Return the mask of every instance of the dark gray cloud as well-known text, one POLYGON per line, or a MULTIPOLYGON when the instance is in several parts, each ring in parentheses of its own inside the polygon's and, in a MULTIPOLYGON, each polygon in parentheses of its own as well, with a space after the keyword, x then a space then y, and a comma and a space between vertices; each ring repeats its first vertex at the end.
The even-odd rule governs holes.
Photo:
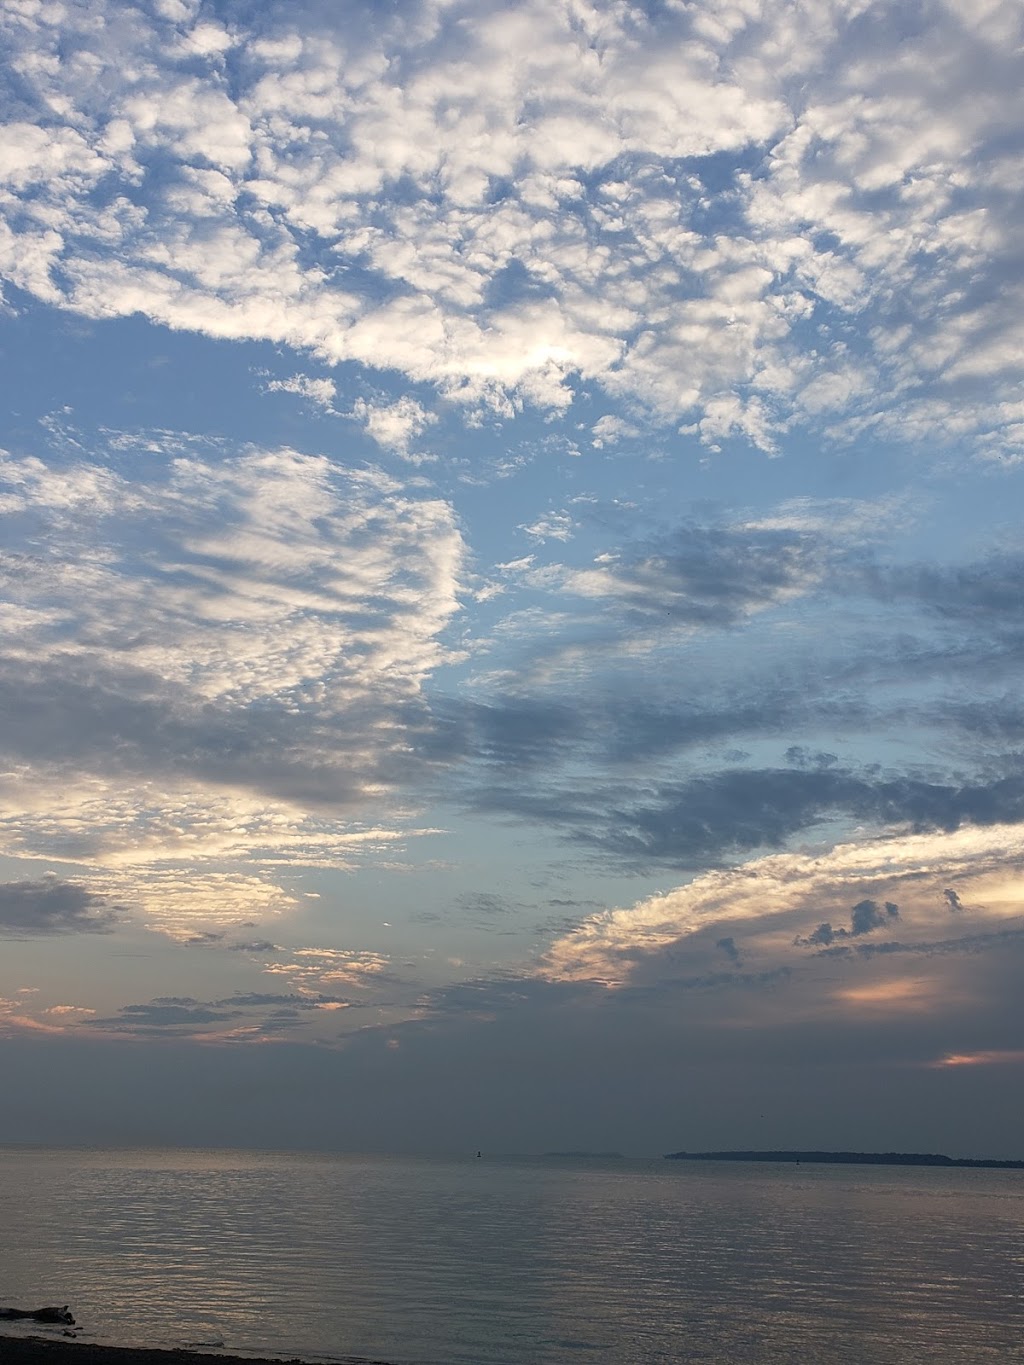
POLYGON ((741 955, 732 936, 726 936, 717 940, 715 946, 720 950, 735 964, 739 965, 741 961, 741 955))
POLYGON ((241 1010, 219 1010, 187 998, 164 997, 156 999, 146 1004, 132 1004, 121 1007, 116 1016, 96 1018, 86 1022, 88 1027, 102 1031, 143 1035, 167 1034, 190 1034, 203 1025, 226 1022, 241 1017, 241 1010))
MULTIPOLYGON (((817 946, 826 946, 831 945, 837 936, 837 932, 829 922, 822 922, 813 932, 804 939, 797 939, 796 942, 817 946)), ((838 934, 846 934, 841 929, 838 934)))
POLYGON ((104 897, 76 883, 62 880, 53 875, 39 879, 0 884, 0 934, 27 936, 109 931, 118 918, 116 908, 104 897))
POLYGON ((485 809, 517 814, 564 831, 567 837, 638 865, 661 862, 682 868, 705 865, 736 853, 781 848, 790 837, 825 821, 846 818, 884 828, 899 827, 915 832, 953 831, 964 825, 987 825, 1024 819, 1024 772, 973 783, 936 782, 922 777, 890 775, 880 771, 830 767, 826 769, 735 769, 641 788, 632 802, 622 803, 622 791, 557 787, 493 787, 481 793, 478 802, 485 809))
POLYGON ((564 762, 583 759, 626 767, 653 758, 718 749, 724 754, 758 739, 779 738, 785 765, 803 770, 840 766, 841 754, 799 736, 819 734, 879 736, 898 727, 941 732, 945 746, 958 745, 969 755, 982 740, 991 746, 992 756, 1012 760, 1014 749, 1024 750, 1024 709, 1013 695, 1001 695, 1024 662, 1024 640, 997 641, 991 634, 942 638, 906 630, 888 634, 878 621, 868 637, 823 642, 814 656, 801 652, 795 639, 790 659, 761 666, 744 656, 733 672, 680 674, 676 687, 662 670, 631 671, 626 679, 594 677, 579 685, 570 706, 560 692, 526 698, 497 689, 486 701, 433 697, 430 711, 411 729, 411 740, 425 768, 440 764, 446 784, 452 781, 451 765, 474 761, 510 775, 556 769, 564 762), (913 695, 922 679, 948 687, 946 697, 913 695), (972 679, 974 695, 965 699, 957 691, 972 679))
POLYGON ((887 900, 884 904, 884 910, 874 900, 865 899, 854 906, 851 913, 851 936, 856 937, 870 932, 899 918, 899 910, 896 904, 887 900))
POLYGON ((777 987, 742 993, 676 993, 665 997, 548 995, 545 1007, 493 1011, 494 1019, 458 1015, 354 1035, 343 1050, 294 1046, 285 1039, 273 1048, 196 1047, 171 1037, 160 1048, 143 1048, 108 1036, 0 1039, 5 1082, 20 1099, 5 1115, 7 1141, 205 1145, 388 1151, 539 1151, 587 1146, 653 1155, 669 1150, 793 1145, 793 1133, 822 1148, 931 1150, 1011 1156, 1020 1124, 1020 1087, 1007 1083, 1006 1068, 931 1070, 923 1065, 948 1051, 1001 1046, 1019 1016, 1019 961, 1015 973, 987 998, 986 1015, 965 1029, 963 1017, 823 1015, 812 1022, 777 1013, 777 987), (737 1003, 759 1011, 737 1026, 737 1003))
POLYGON ((304 1012, 314 1011, 326 1005, 350 1006, 347 998, 328 994, 303 995, 292 992, 238 992, 230 996, 208 1001, 201 1001, 191 997, 158 997, 147 1003, 131 1004, 121 1007, 116 1015, 88 1020, 86 1026, 100 1031, 149 1037, 166 1036, 188 1037, 208 1025, 244 1021, 258 1027, 260 1031, 283 1032, 298 1025, 304 1012))
MULTIPOLYGON (((847 946, 826 947, 824 955, 869 957, 899 955, 917 955, 927 957, 985 953, 995 948, 1015 948, 1024 947, 1024 929, 997 929, 976 934, 966 935, 951 939, 906 943, 896 940, 847 946)), ((812 935, 806 941, 811 942, 812 935)))
POLYGON ((863 569, 863 581, 866 589, 885 601, 907 600, 916 602, 938 616, 975 625, 981 623, 1018 629, 1024 627, 1024 594, 1020 591, 1024 578, 1024 556, 1010 554, 994 554, 983 559, 964 564, 948 566, 921 564, 908 566, 874 565, 863 569))
POLYGON ((689 624, 722 628, 736 624, 752 610, 768 606, 797 589, 806 587, 821 568, 826 547, 821 536, 787 528, 715 526, 690 523, 678 527, 645 543, 628 547, 606 569, 608 593, 629 612, 640 618, 665 617, 689 624))
POLYGON ((235 994, 213 1002, 214 1007, 224 1007, 231 1006, 248 1008, 270 1006, 286 1007, 294 1010, 314 1010, 326 1004, 349 1004, 348 998, 339 996, 321 993, 313 995, 304 995, 296 993, 270 993, 248 992, 235 994))
POLYGON ((798 938, 794 941, 800 945, 829 947, 837 940, 860 937, 899 919, 899 908, 894 902, 886 901, 882 907, 875 900, 865 899, 852 906, 849 929, 843 927, 835 928, 828 922, 823 922, 810 934, 803 938, 798 938))
POLYGON ((472 759, 508 768, 530 769, 557 761, 588 740, 590 729, 590 716, 586 710, 568 705, 558 697, 526 699, 499 692, 488 702, 442 697, 433 700, 429 725, 419 726, 411 737, 424 761, 446 765, 472 759))
POLYGON ((951 911, 956 912, 962 912, 964 908, 962 901, 958 893, 950 888, 946 888, 943 893, 944 898, 951 911))
POLYGON ((367 781, 388 785, 416 777, 416 752, 403 750, 402 759, 386 747, 367 747, 366 738, 382 720, 414 738, 427 719, 423 706, 370 699, 347 709, 343 715, 315 714, 272 699, 257 709, 197 701, 156 675, 69 659, 56 659, 51 667, 26 670, 24 662, 0 660, 0 708, 8 718, 1 751, 9 761, 43 763, 132 779, 142 775, 199 778, 216 786, 231 783, 317 808, 345 808, 360 797, 367 781))

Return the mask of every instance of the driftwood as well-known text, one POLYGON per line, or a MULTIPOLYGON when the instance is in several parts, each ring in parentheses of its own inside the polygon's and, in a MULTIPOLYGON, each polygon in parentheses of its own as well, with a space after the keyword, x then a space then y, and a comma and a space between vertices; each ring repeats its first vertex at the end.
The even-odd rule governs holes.
POLYGON ((0 1308, 0 1320, 10 1320, 27 1319, 47 1323, 56 1323, 74 1325, 75 1321, 66 1304, 62 1307, 49 1306, 31 1310, 27 1310, 15 1308, 0 1308))

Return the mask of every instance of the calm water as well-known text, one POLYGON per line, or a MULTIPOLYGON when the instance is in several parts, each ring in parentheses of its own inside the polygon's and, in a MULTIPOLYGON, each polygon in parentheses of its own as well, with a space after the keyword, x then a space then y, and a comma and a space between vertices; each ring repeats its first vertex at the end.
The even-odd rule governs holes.
POLYGON ((87 1340, 168 1346, 220 1342, 226 1350, 333 1360, 354 1355, 410 1365, 543 1365, 660 1362, 815 1362, 864 1365, 1024 1360, 1024 1172, 552 1160, 424 1160, 221 1152, 0 1150, 0 1304, 70 1303, 87 1340))

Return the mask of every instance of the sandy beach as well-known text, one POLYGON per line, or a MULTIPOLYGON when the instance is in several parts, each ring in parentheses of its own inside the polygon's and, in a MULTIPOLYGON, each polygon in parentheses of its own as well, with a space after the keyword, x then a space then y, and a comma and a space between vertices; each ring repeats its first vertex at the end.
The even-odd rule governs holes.
MULTIPOLYGON (((107 1346, 68 1339, 60 1340, 38 1337, 13 1337, 0 1335, 0 1362, 4 1365, 304 1365, 299 1359, 244 1357, 219 1352, 215 1354, 185 1349, 175 1350, 107 1346)), ((351 1356, 335 1357, 336 1365, 390 1365, 384 1361, 351 1356)))

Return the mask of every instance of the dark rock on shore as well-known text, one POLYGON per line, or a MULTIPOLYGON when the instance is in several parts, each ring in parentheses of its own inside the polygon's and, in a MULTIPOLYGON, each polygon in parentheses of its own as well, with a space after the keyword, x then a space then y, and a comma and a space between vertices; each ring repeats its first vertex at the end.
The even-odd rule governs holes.
POLYGON ((49 1306, 36 1309, 0 1308, 0 1320, 32 1320, 44 1323, 56 1323, 74 1326, 75 1320, 67 1305, 61 1307, 49 1306))
MULTIPOLYGON (((31 1337, 13 1337, 0 1335, 0 1365, 304 1365, 299 1359, 240 1357, 224 1353, 208 1354, 191 1350, 174 1350, 147 1348, 115 1347, 88 1343, 31 1337)), ((337 1365, 389 1365, 388 1362, 360 1357, 341 1357, 337 1365)))

